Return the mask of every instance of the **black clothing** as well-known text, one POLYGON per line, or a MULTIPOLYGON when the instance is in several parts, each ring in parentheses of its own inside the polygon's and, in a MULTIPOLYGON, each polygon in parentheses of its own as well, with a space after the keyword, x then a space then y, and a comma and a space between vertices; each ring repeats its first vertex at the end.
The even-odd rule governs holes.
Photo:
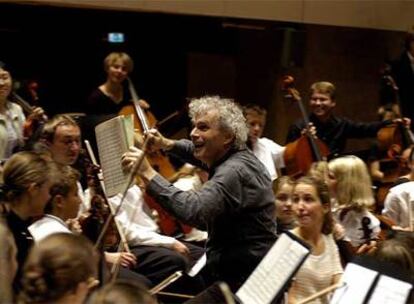
POLYGON ((5 218, 8 226, 13 235, 17 249, 17 255, 18 269, 13 283, 13 287, 15 291, 20 290, 21 286, 21 280, 23 267, 27 257, 30 249, 34 243, 34 241, 28 229, 31 223, 29 220, 25 221, 20 218, 17 214, 10 210, 5 214, 5 218))
MULTIPOLYGON (((167 210, 183 222, 201 229, 207 229, 209 237, 207 244, 207 265, 203 271, 207 285, 218 280, 226 281, 233 289, 242 284, 261 260, 276 240, 276 226, 272 216, 274 212, 274 198, 271 186, 271 181, 266 169, 250 150, 244 149, 237 151, 231 151, 210 169, 209 179, 199 191, 181 191, 159 175, 152 179, 147 188, 148 192, 167 210)), ((186 161, 195 164, 200 164, 193 156, 194 145, 189 140, 179 140, 171 151, 186 161)))
POLYGON ((106 95, 98 88, 92 92, 87 101, 86 108, 86 114, 95 115, 109 115, 113 114, 117 115, 118 112, 126 105, 130 104, 131 98, 128 90, 124 87, 123 94, 123 99, 119 103, 115 103, 111 98, 106 95))
MULTIPOLYGON (((326 143, 330 151, 330 157, 335 156, 344 152, 346 145, 347 138, 358 138, 375 137, 378 131, 383 127, 392 123, 391 121, 371 122, 369 123, 355 122, 346 118, 341 118, 333 115, 324 123, 319 120, 315 115, 311 114, 309 117, 310 123, 311 121, 316 128, 316 134, 319 139, 326 143)), ((303 120, 299 120, 295 124, 290 126, 286 142, 288 143, 294 141, 300 137, 302 131, 305 127, 305 124, 303 120)))
POLYGON ((392 69, 392 73, 397 85, 399 89, 398 91, 399 93, 401 109, 403 116, 410 118, 412 120, 414 120, 414 72, 411 66, 410 58, 408 56, 407 52, 404 52, 399 59, 393 64, 392 69))
POLYGON ((82 120, 80 124, 81 125, 82 133, 84 138, 89 140, 94 151, 97 156, 97 146, 95 134, 95 127, 102 122, 118 116, 119 111, 126 105, 131 104, 130 102, 131 98, 128 90, 124 86, 123 99, 120 103, 115 103, 111 98, 107 96, 98 88, 93 91, 89 97, 86 103, 85 112, 87 114, 82 120))

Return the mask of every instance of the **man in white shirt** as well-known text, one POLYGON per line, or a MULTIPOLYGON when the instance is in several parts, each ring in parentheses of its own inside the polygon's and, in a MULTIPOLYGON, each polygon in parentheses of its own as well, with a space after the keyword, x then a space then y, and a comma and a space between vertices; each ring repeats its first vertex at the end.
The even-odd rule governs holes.
POLYGON ((275 180, 280 174, 280 169, 285 166, 283 156, 285 148, 271 140, 262 136, 266 121, 266 117, 267 113, 266 110, 259 106, 254 104, 249 104, 243 107, 243 113, 249 127, 249 139, 248 144, 255 155, 265 166, 268 170, 272 180, 275 180))
POLYGON ((384 208, 382 214, 388 217, 394 221, 396 226, 398 226, 404 229, 409 229, 411 226, 410 222, 410 218, 414 216, 413 211, 411 206, 414 205, 414 181, 409 181, 411 182, 406 182, 393 187, 389 191, 386 197, 384 204, 384 208))

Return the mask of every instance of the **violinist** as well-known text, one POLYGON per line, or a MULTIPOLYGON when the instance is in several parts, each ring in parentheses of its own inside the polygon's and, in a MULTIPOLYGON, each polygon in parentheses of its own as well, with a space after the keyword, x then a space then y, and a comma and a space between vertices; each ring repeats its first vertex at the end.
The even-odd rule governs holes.
POLYGON ((77 182, 80 176, 78 172, 69 166, 59 166, 57 177, 54 181, 50 191, 51 198, 46 205, 44 210, 45 214, 39 219, 30 225, 28 229, 36 242, 51 234, 60 232, 67 233, 75 232, 80 233, 80 227, 78 228, 74 225, 74 231, 71 231, 69 225, 69 221, 77 217, 82 201, 78 194, 77 182))
MULTIPOLYGON (((0 62, 0 161, 9 158, 13 153, 15 149, 24 146, 23 128, 26 118, 22 108, 17 104, 8 99, 12 89, 12 78, 10 73, 3 62, 0 62)), ((43 116, 45 112, 40 108, 35 108, 29 118, 32 119, 37 119, 43 116)))
POLYGON ((271 140, 262 136, 266 121, 266 117, 267 113, 265 109, 257 105, 249 104, 243 107, 243 113, 246 119, 249 129, 248 145, 258 159, 262 162, 269 172, 272 180, 274 180, 279 176, 280 170, 284 165, 283 155, 285 148, 271 140))
MULTIPOLYGON (((189 263, 188 256, 190 250, 187 246, 171 237, 163 236, 157 233, 157 224, 143 211, 149 209, 145 205, 141 191, 137 186, 133 186, 127 193, 126 199, 119 215, 121 226, 127 237, 128 244, 134 257, 129 253, 125 252, 115 253, 127 264, 132 265, 132 270, 143 275, 151 282, 146 285, 157 284, 171 274, 178 270, 185 270, 189 263)), ((81 132, 79 127, 75 121, 70 117, 66 115, 57 115, 45 124, 43 138, 45 139, 53 160, 59 164, 64 165, 73 165, 79 157, 81 132)), ((79 182, 77 182, 80 191, 79 196, 82 198, 81 213, 86 212, 90 207, 87 197, 87 193, 84 193, 79 182)), ((118 195, 109 199, 110 203, 116 206, 120 200, 118 195)), ((105 254, 108 261, 115 261, 111 255, 105 254)), ((194 247, 193 245, 194 254, 198 256, 202 254, 194 247)), ((124 271, 120 271, 122 276, 124 271)))
POLYGON ((352 155, 348 155, 329 161, 329 170, 334 175, 336 180, 335 193, 335 201, 333 205, 333 213, 338 223, 340 223, 345 230, 345 235, 354 247, 358 247, 367 243, 371 243, 371 247, 375 245, 374 240, 377 240, 380 230, 380 223, 370 210, 375 203, 375 201, 372 189, 372 184, 366 164, 358 157, 352 155))
MULTIPOLYGON (((276 240, 276 228, 273 218, 275 206, 270 177, 262 163, 246 147, 248 130, 244 116, 239 106, 231 100, 212 95, 190 101, 189 110, 194 126, 191 135, 191 141, 186 139, 174 140, 165 138, 157 130, 152 130, 148 135, 153 148, 161 148, 174 154, 182 160, 209 170, 209 180, 197 191, 183 191, 175 187, 153 169, 145 158, 138 170, 138 174, 144 181, 147 192, 160 202, 162 206, 180 220, 197 228, 207 229, 209 237, 207 244, 207 263, 202 272, 203 278, 208 285, 218 280, 226 281, 232 289, 236 289, 244 282, 276 240)), ((141 150, 133 147, 123 157, 122 164, 129 171, 143 154, 141 150)))
MULTIPOLYGON (((53 182, 50 192, 51 198, 46 205, 44 210, 45 214, 29 226, 28 229, 36 243, 50 235, 58 233, 73 233, 78 234, 82 233, 82 229, 77 219, 82 200, 79 195, 78 186, 78 180, 80 176, 79 172, 69 166, 63 165, 57 165, 58 172, 53 182)), ((131 280, 138 281, 147 286, 151 285, 149 281, 143 276, 130 271, 127 268, 136 266, 136 258, 133 254, 123 253, 120 256, 116 253, 105 252, 104 255, 106 263, 115 263, 119 257, 123 268, 120 269, 120 276, 131 280)))
MULTIPOLYGON (((311 93, 309 104, 311 111, 309 119, 316 129, 316 134, 318 138, 328 145, 330 152, 330 157, 333 157, 344 152, 347 139, 352 138, 356 138, 375 137, 379 129, 393 123, 393 121, 370 122, 370 123, 355 122, 349 119, 336 116, 333 112, 336 105, 336 87, 330 82, 323 81, 312 84, 310 89, 311 93)), ((289 128, 287 142, 291 142, 299 138, 306 127, 302 120, 297 122, 289 128)), ((410 125, 410 119, 403 119, 405 124, 410 125)))

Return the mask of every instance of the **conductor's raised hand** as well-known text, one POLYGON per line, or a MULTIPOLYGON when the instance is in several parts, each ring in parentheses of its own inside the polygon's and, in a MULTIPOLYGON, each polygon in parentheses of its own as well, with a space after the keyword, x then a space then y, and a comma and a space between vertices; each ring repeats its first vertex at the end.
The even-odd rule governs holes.
POLYGON ((165 150, 169 150, 173 147, 174 143, 174 140, 169 139, 163 136, 158 130, 154 129, 150 129, 145 135, 148 139, 148 148, 150 151, 154 151, 162 149, 165 150))
POLYGON ((132 172, 136 165, 138 165, 136 173, 137 175, 143 178, 144 182, 149 182, 157 173, 151 166, 145 156, 144 152, 138 148, 134 147, 130 147, 128 152, 127 152, 122 156, 121 163, 122 167, 125 172, 132 172))

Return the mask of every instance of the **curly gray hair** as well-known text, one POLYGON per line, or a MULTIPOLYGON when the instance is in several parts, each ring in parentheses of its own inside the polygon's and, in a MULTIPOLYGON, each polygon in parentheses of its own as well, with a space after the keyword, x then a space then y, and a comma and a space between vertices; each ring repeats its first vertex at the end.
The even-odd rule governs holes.
POLYGON ((221 98, 218 96, 205 96, 200 98, 192 99, 189 105, 189 114, 192 121, 194 122, 196 115, 204 114, 211 110, 217 110, 218 114, 219 127, 230 132, 234 135, 234 148, 240 149, 245 146, 248 136, 248 129, 245 118, 240 106, 231 99, 221 98))

